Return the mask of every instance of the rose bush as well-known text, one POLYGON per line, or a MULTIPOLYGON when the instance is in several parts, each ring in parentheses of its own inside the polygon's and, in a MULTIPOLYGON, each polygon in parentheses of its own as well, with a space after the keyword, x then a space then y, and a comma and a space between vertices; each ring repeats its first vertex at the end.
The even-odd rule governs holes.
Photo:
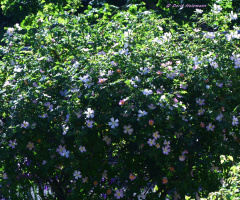
MULTIPOLYGON (((186 195, 194 197, 206 196, 211 192, 219 189, 224 170, 229 169, 229 165, 221 165, 220 155, 231 155, 238 162, 239 140, 240 136, 238 119, 239 113, 239 48, 237 44, 239 35, 232 31, 227 35, 216 33, 203 33, 196 27, 180 27, 171 19, 157 17, 154 13, 140 11, 133 5, 130 12, 119 12, 110 19, 107 14, 100 17, 95 25, 88 22, 99 13, 74 16, 71 12, 62 12, 53 16, 47 14, 43 15, 30 27, 25 27, 27 31, 26 35, 19 34, 19 27, 9 28, 3 41, 7 44, 3 49, 5 54, 1 63, 0 89, 0 118, 1 138, 0 149, 1 161, 0 165, 2 198, 13 199, 28 199, 32 188, 36 188, 36 194, 43 199, 146 199, 181 199, 186 195), (24 46, 31 46, 31 51, 20 51, 24 46), (46 194, 48 187, 53 192, 46 194), (137 10, 135 14, 131 14, 133 10, 137 10), (184 38, 181 34, 189 34, 184 38)), ((231 16, 227 15, 225 19, 227 24, 231 16)))

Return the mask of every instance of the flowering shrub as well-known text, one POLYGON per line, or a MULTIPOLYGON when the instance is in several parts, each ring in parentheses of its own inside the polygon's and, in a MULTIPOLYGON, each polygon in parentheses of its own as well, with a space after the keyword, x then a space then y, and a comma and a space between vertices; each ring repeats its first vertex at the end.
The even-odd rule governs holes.
POLYGON ((174 199, 182 199, 186 195, 194 197, 207 196, 208 192, 219 190, 221 174, 220 155, 232 155, 236 161, 239 149, 239 81, 240 56, 237 44, 239 38, 237 34, 230 40, 224 35, 216 33, 201 34, 199 30, 191 28, 179 30, 171 19, 162 19, 150 12, 139 12, 135 15, 125 12, 117 13, 111 20, 99 19, 97 24, 89 25, 88 14, 75 16, 67 11, 54 16, 45 15, 34 23, 25 35, 18 34, 18 26, 6 33, 3 59, 1 65, 0 83, 1 87, 0 127, 1 137, 0 149, 1 161, 0 165, 2 198, 18 198, 27 199, 31 187, 37 188, 36 192, 41 198, 72 199, 164 199, 168 197, 174 199), (190 41, 186 38, 179 42, 178 37, 187 30, 195 40, 190 41), (25 46, 31 46, 31 52, 20 51, 25 46), (46 194, 48 187, 52 192, 46 194))
POLYGON ((227 157, 222 155, 220 158, 221 158, 221 164, 224 165, 232 165, 232 166, 228 173, 228 177, 223 179, 221 179, 222 186, 220 190, 216 192, 213 192, 209 194, 209 199, 220 199, 218 198, 225 199, 237 199, 240 197, 239 190, 239 169, 240 171, 239 163, 235 165, 233 165, 233 158, 230 156, 227 157))

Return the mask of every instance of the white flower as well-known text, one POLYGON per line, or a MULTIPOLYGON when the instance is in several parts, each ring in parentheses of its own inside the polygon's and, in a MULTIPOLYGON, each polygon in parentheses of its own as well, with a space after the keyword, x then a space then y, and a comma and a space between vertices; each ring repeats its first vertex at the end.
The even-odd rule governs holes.
POLYGON ((139 109, 138 114, 139 112, 138 117, 140 117, 144 116, 148 114, 146 111, 142 111, 140 110, 139 109))
POLYGON ((86 120, 87 127, 92 128, 93 126, 93 124, 94 122, 90 120, 86 120))
POLYGON ((181 199, 180 193, 179 195, 177 192, 178 191, 174 191, 174 200, 176 200, 181 199))
POLYGON ((171 150, 170 151, 169 146, 164 146, 166 147, 162 147, 163 153, 163 154, 168 155, 171 150))
POLYGON ((163 41, 161 40, 157 37, 153 39, 152 42, 155 42, 159 44, 163 44, 163 41))
POLYGON ((14 67, 14 72, 21 72, 22 71, 22 67, 21 69, 19 65, 16 65, 15 69, 14 67))
POLYGON ((240 62, 236 62, 234 68, 236 69, 240 68, 240 62))
POLYGON ((8 28, 7 33, 9 36, 12 36, 14 31, 14 28, 8 28))
POLYGON ((126 125, 122 128, 126 129, 124 131, 124 133, 128 133, 130 136, 132 134, 133 130, 131 127, 131 125, 126 126, 126 125))
POLYGON ((123 197, 123 191, 121 190, 116 189, 115 193, 116 192, 114 195, 117 199, 119 199, 123 197))
POLYGON ((81 176, 81 172, 76 170, 73 175, 75 178, 76 179, 83 177, 81 176))
POLYGON ((205 109, 201 108, 200 109, 198 112, 198 115, 203 115, 205 111, 205 109))
POLYGON ((87 108, 87 109, 88 110, 83 113, 87 115, 86 118, 93 118, 94 116, 94 110, 91 110, 91 108, 87 108))
MULTIPOLYGON (((106 70, 101 70, 99 71, 100 77, 101 77, 105 75, 106 74, 106 70)), ((112 62, 114 62, 113 60, 112 62)))
POLYGON ((160 137, 160 135, 158 133, 160 132, 157 131, 153 133, 154 140, 155 139, 161 138, 160 137))
POLYGON ((229 13, 230 18, 233 20, 234 20, 238 19, 237 14, 233 14, 233 12, 232 10, 230 15, 229 13))
POLYGON ((163 34, 165 35, 161 37, 166 41, 170 41, 172 36, 173 35, 169 32, 170 33, 167 32, 163 34))
POLYGON ((148 105, 149 109, 155 110, 153 109, 157 108, 152 104, 149 104, 151 105, 148 105))
POLYGON ((238 124, 239 124, 238 120, 234 115, 233 118, 232 125, 234 126, 238 124))
POLYGON ((193 31, 198 32, 202 30, 199 29, 193 29, 193 31))
POLYGON ((63 153, 63 150, 65 150, 65 146, 59 145, 59 148, 56 149, 56 152, 60 152, 58 153, 61 154, 63 153))
POLYGON ((223 87, 223 83, 216 83, 216 86, 221 87, 223 87))
POLYGON ((47 116, 47 114, 43 114, 38 116, 38 117, 42 118, 46 118, 47 116))
POLYGON ((196 11, 194 12, 198 13, 202 13, 204 11, 200 9, 196 9, 196 11))
POLYGON ((240 56, 240 54, 236 54, 232 53, 232 56, 229 58, 232 60, 238 60, 240 56))
POLYGON ((16 23, 15 25, 16 27, 19 31, 23 29, 19 26, 19 23, 16 23))
POLYGON ((209 131, 214 131, 215 126, 213 125, 211 124, 213 123, 208 123, 210 124, 206 127, 208 131, 211 130, 209 131))
POLYGON ((93 85, 95 84, 91 82, 91 79, 83 85, 87 88, 89 88, 93 85))
POLYGON ((81 112, 80 110, 77 114, 76 112, 74 113, 78 116, 76 117, 79 118, 81 117, 81 112))
POLYGON ((73 68, 78 68, 79 66, 79 62, 77 61, 73 64, 73 68))
POLYGON ((220 120, 221 122, 224 116, 221 114, 217 116, 216 119, 217 120, 220 122, 220 120))
POLYGON ((102 174, 102 178, 106 178, 107 180, 107 172, 109 171, 105 170, 104 171, 102 174))
POLYGON ((203 99, 198 99, 196 102, 200 105, 205 105, 205 102, 204 104, 205 100, 203 99))
POLYGON ((108 72, 107 76, 108 76, 112 75, 114 71, 110 70, 108 70, 108 72))
POLYGON ((148 146, 152 146, 156 144, 155 141, 155 139, 149 139, 147 143, 150 145, 148 146))
POLYGON ((206 38, 214 39, 215 37, 215 33, 213 32, 207 32, 205 35, 206 38))
POLYGON ((29 122, 24 121, 22 125, 21 123, 21 128, 27 128, 29 126, 29 122))
POLYGON ((169 149, 170 145, 170 141, 164 140, 164 145, 166 145, 169 149))
POLYGON ((119 124, 119 120, 118 119, 114 120, 114 118, 109 119, 112 121, 107 123, 110 124, 108 125, 112 127, 110 128, 114 128, 118 126, 119 124))
POLYGON ((106 142, 106 143, 108 146, 111 142, 111 138, 107 137, 109 136, 104 136, 102 140, 106 142))
POLYGON ((89 75, 87 73, 85 76, 81 77, 80 78, 81 81, 85 83, 87 83, 89 80, 89 75))
POLYGON ((240 38, 240 34, 239 36, 238 31, 234 31, 236 32, 230 32, 230 34, 226 34, 226 37, 229 42, 232 38, 235 39, 235 38, 238 39, 240 38))
POLYGON ((12 141, 11 139, 9 142, 9 147, 12 147, 13 150, 15 147, 16 144, 17 146, 16 140, 12 141))
POLYGON ((86 152, 86 148, 84 146, 80 146, 79 149, 81 152, 81 153, 86 152))
POLYGON ((153 93, 152 90, 146 89, 143 91, 143 94, 147 96, 153 93))
POLYGON ((216 62, 212 62, 209 64, 215 68, 215 69, 218 68, 218 64, 216 62))
POLYGON ((71 152, 67 151, 66 150, 65 148, 62 152, 61 156, 65 156, 67 159, 69 157, 69 153, 71 152))
POLYGON ((218 5, 214 4, 213 7, 213 9, 211 11, 214 13, 219 13, 222 9, 220 5, 218 5))
POLYGON ((67 135, 66 134, 69 128, 68 126, 62 125, 63 133, 63 135, 67 135))
POLYGON ((53 109, 53 105, 50 104, 50 102, 46 102, 48 103, 43 104, 49 108, 49 110, 52 110, 53 109))
POLYGON ((29 142, 27 146, 27 149, 28 147, 30 151, 31 150, 34 148, 34 143, 30 142, 29 142))
POLYGON ((141 72, 142 71, 141 75, 143 75, 144 73, 144 75, 148 73, 149 73, 150 69, 146 67, 144 68, 140 68, 141 72))
POLYGON ((179 156, 179 160, 182 161, 184 161, 186 157, 184 155, 180 155, 182 156, 179 156))
POLYGON ((5 173, 2 175, 3 179, 7 179, 7 174, 5 173))
POLYGON ((134 81, 140 82, 141 80, 138 76, 134 76, 136 77, 131 79, 134 81))
POLYGON ((32 129, 36 128, 36 125, 38 124, 34 123, 33 123, 31 127, 32 129))

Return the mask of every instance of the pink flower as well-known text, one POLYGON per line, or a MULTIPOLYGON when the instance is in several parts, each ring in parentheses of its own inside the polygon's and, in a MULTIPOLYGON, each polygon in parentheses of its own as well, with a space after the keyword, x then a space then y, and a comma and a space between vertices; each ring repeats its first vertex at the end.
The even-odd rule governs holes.
POLYGON ((133 181, 134 180, 136 179, 136 176, 131 173, 130 172, 129 179, 133 181))
POLYGON ((184 155, 180 155, 182 156, 179 156, 179 160, 182 161, 184 161, 186 157, 184 155))
POLYGON ((180 77, 184 77, 184 74, 182 73, 180 73, 180 77))
POLYGON ((153 120, 149 120, 149 125, 153 126, 152 125, 154 124, 154 121, 153 120))
POLYGON ((206 125, 202 122, 201 121, 200 125, 203 129, 205 126, 206 125))
POLYGON ((160 132, 157 131, 153 133, 154 140, 155 139, 161 138, 160 137, 160 135, 158 133, 160 132))
POLYGON ((101 77, 98 82, 100 84, 106 82, 107 79, 105 78, 101 79, 101 77))
POLYGON ((184 154, 188 154, 189 152, 186 150, 185 149, 182 153, 184 156, 184 154))
POLYGON ((119 105, 122 105, 126 102, 124 100, 120 100, 119 103, 119 105))
POLYGON ((165 177, 164 176, 162 183, 164 184, 168 183, 168 179, 165 177))
POLYGON ((166 67, 166 64, 165 63, 161 63, 161 67, 166 67))
POLYGON ((161 75, 162 73, 163 72, 160 71, 156 72, 158 75, 161 75))
POLYGON ((166 64, 167 65, 169 66, 173 64, 172 63, 171 61, 167 61, 166 64))

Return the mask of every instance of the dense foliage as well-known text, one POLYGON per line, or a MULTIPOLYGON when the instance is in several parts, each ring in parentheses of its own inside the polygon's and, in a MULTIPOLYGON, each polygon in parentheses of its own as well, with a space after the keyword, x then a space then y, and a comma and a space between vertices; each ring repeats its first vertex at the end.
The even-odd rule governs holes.
MULTIPOLYGON (((31 26, 25 27, 16 26, 8 29, 4 39, 4 55, 0 68, 0 98, 1 102, 0 113, 0 165, 2 198, 27 199, 31 187, 39 188, 35 192, 44 199, 121 199, 165 199, 167 196, 172 199, 182 199, 186 195, 194 197, 207 196, 209 192, 218 190, 225 170, 229 169, 231 165, 221 165, 220 155, 231 155, 235 161, 239 162, 239 100, 240 96, 239 79, 240 62, 238 45, 239 35, 233 30, 227 35, 209 32, 202 33, 195 25, 181 28, 170 18, 161 18, 149 11, 139 11, 136 6, 131 6, 128 11, 120 12, 113 16, 107 14, 110 7, 106 5, 104 14, 90 11, 84 15, 75 16, 72 12, 61 12, 53 16, 43 12, 31 26), (31 45, 31 51, 20 51, 26 45, 31 45), (51 188, 52 194, 44 194, 46 188, 51 188), (98 23, 94 24, 89 23, 95 18, 98 23), (27 34, 20 34, 23 27, 27 34)), ((228 30, 230 22, 236 18, 235 14, 223 14, 220 7, 215 5, 209 14, 196 10, 195 18, 199 19, 200 14, 211 27, 217 21, 223 30, 228 30)))
MULTIPOLYGON (((51 12, 52 11, 59 12, 64 10, 77 9, 76 15, 85 11, 89 5, 96 9, 102 8, 105 3, 111 5, 116 6, 118 10, 125 10, 133 4, 143 4, 147 10, 152 10, 157 11, 157 14, 166 17, 172 16, 177 23, 181 25, 189 23, 193 23, 197 21, 189 18, 194 12, 196 8, 202 9, 205 12, 209 12, 215 0, 150 0, 85 0, 42 0, 38 1, 34 0, 0 0, 0 38, 2 38, 4 27, 12 27, 14 24, 22 22, 22 24, 26 25, 30 25, 35 18, 37 13, 47 12, 45 11, 51 12)), ((224 12, 230 12, 232 8, 233 12, 239 12, 240 5, 240 1, 234 1, 222 0, 217 2, 223 9, 224 7, 224 12)), ((209 27, 203 22, 200 27, 205 30, 212 31, 213 29, 209 27)), ((237 19, 235 22, 240 23, 240 19, 237 19)), ((215 31, 217 27, 214 27, 214 32, 215 31)), ((115 10, 111 14, 115 14, 115 10)))

